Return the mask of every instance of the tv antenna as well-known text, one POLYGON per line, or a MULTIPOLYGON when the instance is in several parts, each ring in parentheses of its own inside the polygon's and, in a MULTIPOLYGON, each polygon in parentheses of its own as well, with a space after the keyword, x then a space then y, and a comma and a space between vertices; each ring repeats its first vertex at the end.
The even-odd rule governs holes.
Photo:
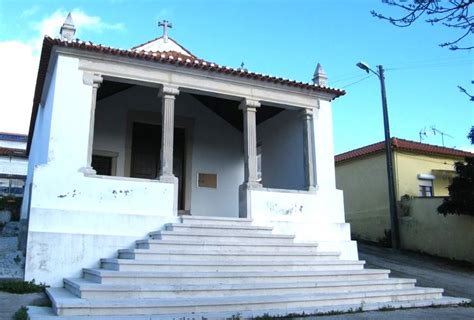
POLYGON ((420 143, 425 139, 430 136, 434 134, 433 133, 431 130, 427 130, 427 128, 426 127, 422 127, 424 128, 420 129, 419 133, 419 137, 420 143))
POLYGON ((431 128, 430 128, 433 134, 433 135, 440 134, 442 139, 442 143, 443 147, 445 146, 444 141, 444 137, 446 136, 452 138, 454 137, 445 132, 441 132, 443 131, 437 129, 435 126, 431 126, 431 128))

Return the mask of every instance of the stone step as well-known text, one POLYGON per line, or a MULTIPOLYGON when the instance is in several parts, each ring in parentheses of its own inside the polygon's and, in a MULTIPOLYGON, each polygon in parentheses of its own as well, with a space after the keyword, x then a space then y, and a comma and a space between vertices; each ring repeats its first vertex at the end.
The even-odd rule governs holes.
MULTIPOLYGON (((439 299, 428 299, 409 301, 397 301, 355 304, 332 305, 326 306, 297 308, 268 309, 256 311, 247 311, 243 310, 237 313, 241 317, 246 319, 266 315, 269 317, 281 317, 290 314, 324 314, 338 312, 348 312, 356 310, 367 311, 373 311, 382 309, 393 308, 397 309, 401 308, 405 308, 441 306, 454 306, 465 303, 469 303, 470 299, 457 298, 444 296, 439 299)), ((151 319, 149 315, 139 315, 131 317, 118 315, 112 316, 66 316, 58 317, 50 307, 46 307, 28 306, 28 315, 30 320, 52 320, 56 319, 61 320, 147 320, 192 319, 200 319, 214 320, 231 319, 237 315, 235 311, 226 312, 204 313, 180 313, 179 316, 175 315, 154 315, 151 319)), ((343 319, 341 314, 340 319, 343 319)))
POLYGON ((351 270, 313 271, 268 272, 169 272, 117 271, 101 269, 94 269, 84 268, 83 273, 85 279, 93 282, 105 284, 127 284, 131 285, 152 284, 167 285, 216 284, 257 283, 280 283, 300 281, 305 282, 363 280, 388 279, 389 270, 375 269, 351 270))
POLYGON ((170 231, 187 232, 192 231, 201 232, 209 234, 229 235, 238 234, 246 234, 250 233, 255 234, 271 234, 273 229, 272 227, 262 227, 247 225, 230 225, 208 224, 201 224, 179 223, 172 223, 165 226, 166 231, 170 231))
POLYGON ((211 241, 194 241, 172 240, 163 240, 145 239, 136 241, 136 247, 139 249, 150 249, 154 250, 160 248, 165 248, 173 250, 189 249, 194 251, 205 252, 209 251, 224 252, 278 252, 285 251, 314 253, 317 252, 317 243, 294 243, 272 244, 263 244, 258 242, 254 243, 232 243, 221 241, 223 242, 217 244, 211 241))
POLYGON ((217 217, 207 216, 194 216, 187 215, 183 216, 180 216, 180 220, 182 223, 198 225, 198 224, 202 224, 225 225, 233 225, 231 226, 239 225, 243 226, 252 224, 252 219, 242 218, 217 217))
POLYGON ((111 299, 107 300, 81 299, 75 296, 64 288, 48 288, 46 291, 52 302, 53 308, 58 315, 142 315, 146 314, 151 315, 175 314, 180 316, 184 313, 209 312, 232 312, 236 310, 252 311, 257 313, 261 310, 272 309, 299 308, 330 306, 349 304, 378 303, 397 301, 407 301, 437 299, 441 298, 442 289, 420 288, 364 292, 320 293, 312 294, 249 296, 206 298, 188 298, 176 299, 172 298, 128 299, 111 299))
POLYGON ((318 283, 310 282, 296 282, 284 283, 236 284, 222 285, 224 284, 204 285, 131 285, 126 284, 122 285, 108 285, 100 284, 82 279, 64 279, 65 288, 78 297, 85 299, 118 299, 141 298, 162 298, 211 297, 248 296, 295 294, 331 293, 340 292, 352 292, 406 289, 413 288, 416 280, 408 279, 389 279, 357 281, 327 281, 318 283))
POLYGON ((255 243, 257 242, 267 244, 276 244, 293 243, 294 237, 293 235, 280 235, 268 234, 262 235, 253 233, 243 234, 223 234, 215 235, 204 232, 191 231, 187 232, 167 231, 156 231, 149 234, 152 239, 171 240, 198 241, 211 241, 216 244, 223 242, 226 243, 255 243))
POLYGON ((252 261, 212 261, 208 260, 194 261, 147 260, 120 259, 101 259, 101 266, 103 269, 120 271, 162 271, 185 272, 193 271, 200 272, 255 272, 302 271, 346 270, 359 270, 363 269, 365 261, 324 260, 312 262, 294 260, 265 262, 256 260, 252 261))
POLYGON ((150 260, 154 260, 191 261, 212 261, 216 263, 221 262, 231 262, 238 263, 242 261, 254 261, 256 260, 264 262, 288 261, 295 260, 308 262, 321 260, 336 259, 340 256, 340 252, 328 252, 306 253, 288 251, 286 252, 275 252, 271 253, 261 252, 230 252, 226 253, 215 251, 199 252, 195 252, 191 250, 171 250, 163 248, 153 250, 149 249, 124 249, 118 250, 118 258, 123 259, 150 260))

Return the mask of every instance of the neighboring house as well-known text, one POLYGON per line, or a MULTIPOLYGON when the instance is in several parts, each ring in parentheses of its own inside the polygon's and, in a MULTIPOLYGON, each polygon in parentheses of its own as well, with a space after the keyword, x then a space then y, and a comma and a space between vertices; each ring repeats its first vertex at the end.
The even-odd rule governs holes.
POLYGON ((163 36, 130 49, 117 49, 72 39, 75 30, 70 15, 61 29, 61 40, 45 37, 40 60, 27 149, 30 157, 22 219, 27 231, 25 279, 48 283, 54 311, 59 315, 122 315, 167 314, 167 318, 196 316, 200 312, 222 312, 210 318, 224 318, 242 315, 262 315, 270 310, 273 314, 321 310, 349 310, 354 305, 375 308, 405 301, 404 306, 438 303, 457 303, 462 300, 443 298, 439 289, 413 288, 413 280, 389 279, 387 270, 365 270, 358 259, 356 242, 350 240, 350 229, 344 218, 342 193, 335 186, 331 101, 346 92, 326 86, 326 77, 319 64, 312 83, 304 83, 223 66, 200 59, 166 35, 169 25, 165 20, 163 36), (331 296, 317 294, 308 296, 307 290, 316 293, 337 291, 331 296), (328 286, 313 286, 322 279, 328 286), (357 280, 368 280, 362 286, 357 280))
MULTIPOLYGON (((396 198, 398 202, 398 211, 401 243, 404 248, 418 250, 447 257, 474 261, 474 239, 472 233, 474 226, 474 220, 467 217, 445 217, 436 213, 436 208, 449 193, 448 188, 455 174, 454 163, 474 155, 469 152, 396 138, 392 138, 393 164, 396 198), (450 241, 436 240, 435 236, 449 235, 450 241), (445 227, 454 219, 457 219, 449 232, 445 227), (457 234, 460 238, 457 243, 454 239, 457 234)), ((380 142, 340 154, 335 157, 336 167, 336 184, 339 189, 343 190, 346 218, 351 225, 351 233, 355 238, 372 241, 382 241, 389 235, 385 232, 390 230, 390 221, 387 174, 384 142, 380 142)))
POLYGON ((25 151, 26 149, 27 136, 25 135, 10 133, 0 133, 0 196, 23 196, 24 185, 27 173, 28 162, 25 151))

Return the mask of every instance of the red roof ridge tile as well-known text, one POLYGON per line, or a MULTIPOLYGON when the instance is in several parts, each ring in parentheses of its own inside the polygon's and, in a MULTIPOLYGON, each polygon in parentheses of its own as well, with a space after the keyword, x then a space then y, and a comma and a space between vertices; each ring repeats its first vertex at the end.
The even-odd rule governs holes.
MULTIPOLYGON (((457 157, 474 157, 474 153, 462 150, 429 144, 393 137, 391 143, 394 149, 405 151, 421 153, 427 154, 442 155, 457 157)), ((335 156, 335 162, 337 163, 362 157, 385 150, 385 145, 384 141, 375 143, 342 153, 335 156)))

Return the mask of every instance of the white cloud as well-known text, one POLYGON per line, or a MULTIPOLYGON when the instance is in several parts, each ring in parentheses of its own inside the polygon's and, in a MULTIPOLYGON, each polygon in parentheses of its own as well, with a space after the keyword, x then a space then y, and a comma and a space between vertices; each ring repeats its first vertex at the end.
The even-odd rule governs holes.
POLYGON ((33 48, 27 44, 17 41, 0 42, 0 70, 2 70, 2 75, 0 78, 0 86, 2 90, 0 97, 0 132, 24 133, 28 132, 29 123, 38 62, 38 57, 33 52, 33 48))
MULTIPOLYGON (((0 41, 0 70, 2 70, 2 77, 0 77, 0 88, 2 88, 2 93, 0 96, 0 132, 28 133, 29 123, 32 104, 38 68, 39 56, 44 35, 48 35, 54 37, 58 36, 59 30, 67 15, 67 12, 63 10, 57 10, 42 20, 33 24, 34 33, 32 34, 31 38, 25 41, 0 41)), ((114 24, 105 22, 98 16, 92 16, 79 9, 73 9, 72 15, 77 31, 76 36, 80 37, 82 31, 96 32, 100 33, 106 30, 112 30, 119 31, 124 30, 124 25, 121 23, 114 24)))
POLYGON ((21 13, 21 17, 29 17, 35 14, 41 8, 37 5, 35 5, 30 8, 26 10, 25 10, 21 13))

